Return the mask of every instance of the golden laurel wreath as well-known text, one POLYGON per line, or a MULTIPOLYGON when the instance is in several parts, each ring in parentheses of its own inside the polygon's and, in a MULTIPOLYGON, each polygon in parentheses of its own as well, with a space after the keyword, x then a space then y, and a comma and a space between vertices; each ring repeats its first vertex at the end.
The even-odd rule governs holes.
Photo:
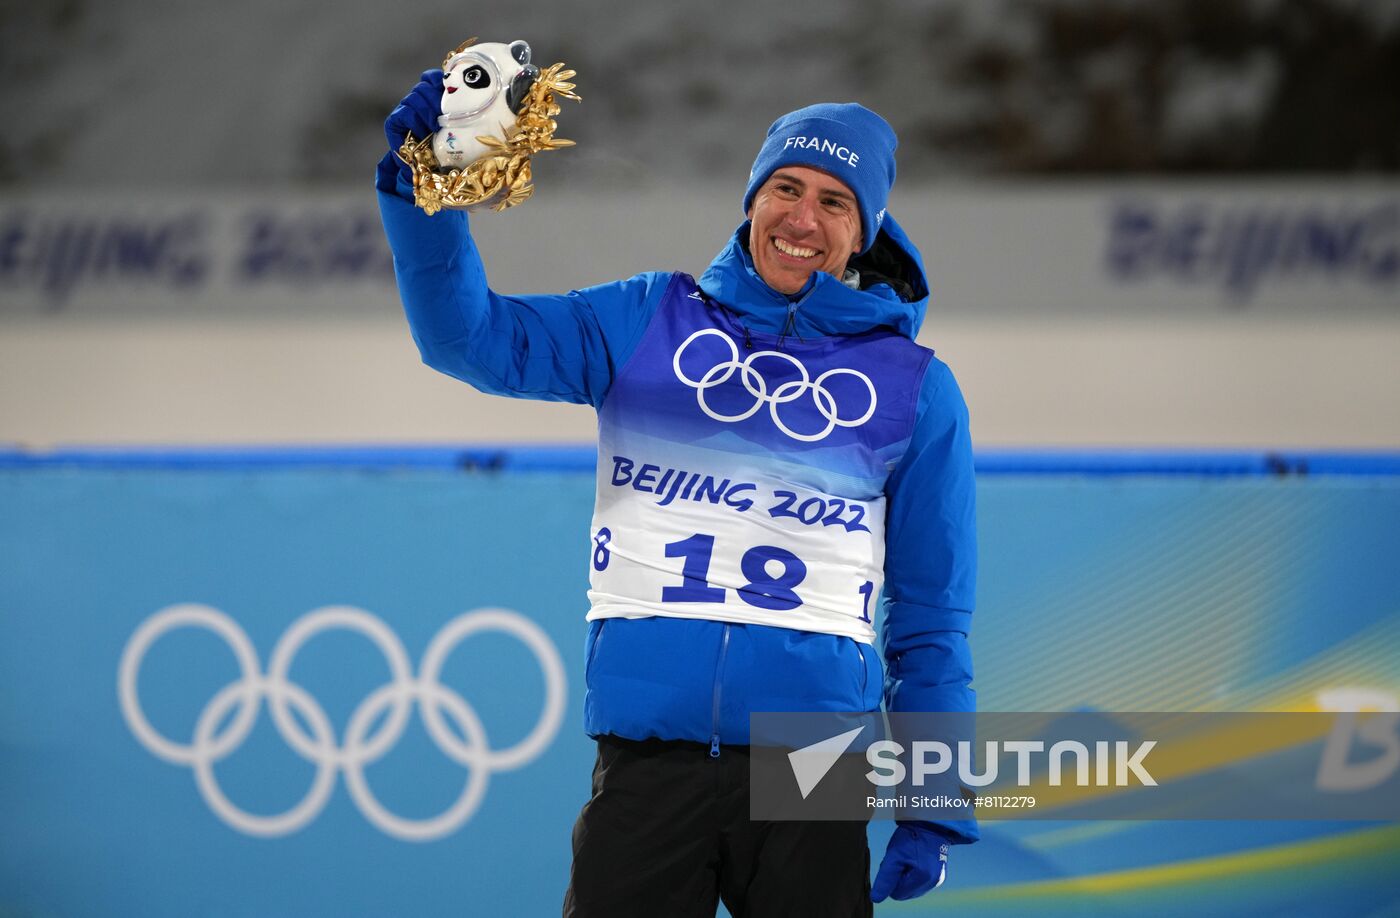
MULTIPOLYGON (((463 208, 481 204, 500 196, 490 209, 497 212, 523 202, 533 194, 530 156, 537 152, 573 146, 575 141, 553 137, 557 126, 553 118, 562 111, 555 102, 555 97, 578 101, 574 83, 566 82, 577 74, 562 63, 556 63, 542 71, 526 96, 523 109, 505 139, 492 136, 477 136, 477 140, 495 151, 482 156, 461 170, 456 169, 443 173, 432 150, 433 134, 419 140, 409 132, 396 154, 412 169, 415 204, 430 216, 443 208, 463 208)), ((477 38, 470 38, 445 58, 444 69, 451 58, 473 44, 477 38)))

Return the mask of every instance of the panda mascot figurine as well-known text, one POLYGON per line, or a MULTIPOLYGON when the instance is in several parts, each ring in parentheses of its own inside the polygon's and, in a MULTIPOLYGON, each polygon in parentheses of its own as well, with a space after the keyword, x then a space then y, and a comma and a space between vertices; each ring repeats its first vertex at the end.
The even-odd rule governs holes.
POLYGON ((444 84, 438 130, 434 135, 432 150, 441 169, 464 169, 491 149, 477 140, 478 135, 487 135, 506 139, 523 107, 527 93, 539 78, 540 70, 530 63, 531 49, 525 41, 518 40, 508 43, 488 43, 463 47, 444 63, 444 84))

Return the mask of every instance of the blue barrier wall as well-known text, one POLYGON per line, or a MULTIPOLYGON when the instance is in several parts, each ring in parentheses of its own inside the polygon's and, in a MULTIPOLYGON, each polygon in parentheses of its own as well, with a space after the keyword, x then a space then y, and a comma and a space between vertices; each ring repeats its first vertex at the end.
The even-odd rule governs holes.
MULTIPOLYGON (((0 892, 0 915, 557 915, 568 875, 570 826, 587 793, 593 751, 580 726, 591 451, 425 450, 380 451, 71 451, 0 454, 0 892)), ((1158 455, 984 454, 978 458, 982 569, 973 640, 981 705, 987 710, 1311 710, 1330 689, 1400 700, 1400 460, 1395 456, 1158 455)), ((1377 915, 1400 900, 1400 829, 1393 825, 1300 823, 1040 823, 989 824, 982 844, 955 852, 949 886, 916 904, 883 906, 880 911, 973 914, 1377 915)), ((889 826, 871 827, 877 857, 889 826)))

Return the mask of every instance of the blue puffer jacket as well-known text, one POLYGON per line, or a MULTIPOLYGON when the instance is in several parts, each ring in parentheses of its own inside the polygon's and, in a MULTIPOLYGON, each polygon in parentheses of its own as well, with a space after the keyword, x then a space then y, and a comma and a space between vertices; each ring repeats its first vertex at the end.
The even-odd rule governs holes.
MULTIPOLYGON (((592 622, 588 634, 585 721, 589 734, 684 739, 720 745, 748 743, 750 711, 876 711, 883 701, 890 711, 971 711, 976 707, 967 637, 973 605, 976 561, 973 469, 966 406, 948 366, 924 352, 908 446, 885 482, 885 583, 881 605, 883 666, 872 648, 848 637, 754 624, 662 617, 615 617, 592 622)), ((382 173, 378 198, 410 327, 425 363, 488 394, 583 403, 601 410, 613 383, 637 349, 676 276, 654 273, 561 295, 506 296, 490 291, 465 213, 445 211, 429 218, 411 204, 411 192, 401 179, 393 188, 382 173)), ((861 291, 819 272, 791 298, 775 292, 755 273, 746 245, 748 225, 743 224, 699 280, 699 289, 754 334, 806 338, 858 335, 886 328, 912 341, 922 320, 928 293, 920 256, 893 218, 886 218, 876 246, 852 265, 862 272, 861 291)), ((975 821, 950 821, 934 824, 953 843, 977 839, 975 821)))

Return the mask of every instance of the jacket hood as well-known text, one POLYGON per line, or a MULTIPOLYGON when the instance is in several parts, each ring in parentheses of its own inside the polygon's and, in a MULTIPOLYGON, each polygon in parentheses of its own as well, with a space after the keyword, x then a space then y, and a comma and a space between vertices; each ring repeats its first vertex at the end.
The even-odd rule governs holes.
POLYGON ((923 321, 929 292, 921 256, 892 215, 887 214, 874 246, 848 263, 861 274, 861 290, 854 290, 832 275, 816 271, 799 292, 788 296, 772 289, 756 272, 748 246, 750 223, 745 220, 699 279, 699 286, 707 295, 745 318, 755 331, 790 332, 802 337, 861 334, 884 326, 914 340, 923 321))

